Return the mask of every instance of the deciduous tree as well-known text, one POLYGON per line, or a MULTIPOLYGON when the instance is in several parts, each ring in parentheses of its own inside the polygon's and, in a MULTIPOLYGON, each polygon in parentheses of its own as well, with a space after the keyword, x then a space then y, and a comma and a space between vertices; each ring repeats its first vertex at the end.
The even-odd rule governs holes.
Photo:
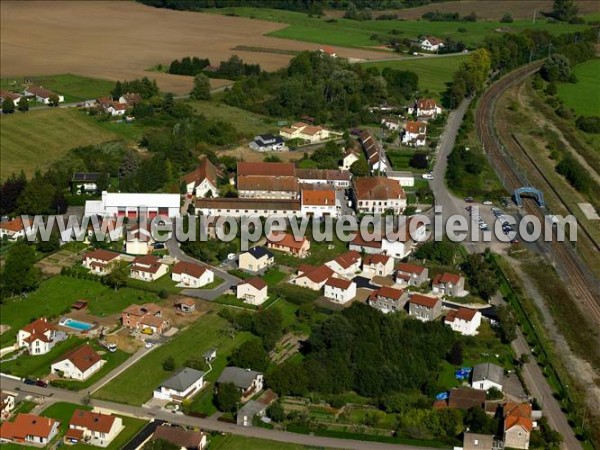
POLYGON ((200 73, 195 76, 194 81, 193 89, 190 93, 190 98, 197 100, 208 100, 211 98, 210 85, 210 80, 205 74, 200 73))
POLYGON ((241 399, 241 394, 238 388, 232 383, 223 383, 219 384, 217 393, 215 398, 218 409, 223 412, 236 412, 238 408, 239 403, 241 399))

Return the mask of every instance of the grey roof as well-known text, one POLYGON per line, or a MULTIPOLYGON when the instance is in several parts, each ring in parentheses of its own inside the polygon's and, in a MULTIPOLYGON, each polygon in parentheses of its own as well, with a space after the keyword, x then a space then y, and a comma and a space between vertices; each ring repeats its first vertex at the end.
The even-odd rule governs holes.
POLYGON ((173 376, 161 384, 161 386, 170 389, 181 392, 187 389, 202 377, 205 375, 205 372, 190 368, 187 367, 182 369, 173 376))
POLYGON ((501 385, 503 381, 504 372, 503 368, 495 364, 491 363, 482 363, 474 366, 472 378, 473 382, 487 380, 494 382, 501 385))
POLYGON ((494 436, 490 435, 479 434, 466 432, 464 433, 463 446, 463 450, 493 450, 494 446, 494 436))
POLYGON ((100 174, 99 173, 83 172, 76 172, 73 174, 72 181, 75 182, 94 182, 98 180, 100 176, 100 174))
POLYGON ((230 366, 225 368, 220 376, 217 381, 217 383, 232 383, 239 388, 244 389, 248 389, 257 375, 262 375, 262 373, 248 369, 244 369, 239 367, 230 366))
POLYGON ((250 400, 240 409, 238 413, 238 417, 242 417, 245 415, 249 417, 253 417, 255 415, 263 412, 267 409, 268 405, 254 400, 250 400))

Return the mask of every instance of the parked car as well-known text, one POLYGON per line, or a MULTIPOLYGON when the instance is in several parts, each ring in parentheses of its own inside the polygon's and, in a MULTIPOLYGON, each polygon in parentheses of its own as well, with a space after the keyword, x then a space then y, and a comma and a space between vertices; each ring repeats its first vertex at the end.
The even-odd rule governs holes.
POLYGON ((46 388, 48 385, 48 383, 40 379, 38 379, 35 383, 35 385, 41 387, 46 388))
POLYGON ((26 378, 22 381, 26 384, 29 385, 35 385, 36 383, 36 381, 28 378, 26 378))
POLYGON ((145 348, 148 349, 152 348, 153 347, 153 343, 150 341, 145 341, 145 348))
POLYGON ((433 174, 429 173, 427 173, 422 175, 422 178, 428 180, 432 180, 434 179, 433 174))
POLYGON ((487 200, 483 202, 483 205, 491 205, 494 203, 491 201, 487 200))
POLYGON ((463 200, 468 203, 472 203, 474 202, 474 198, 472 197, 467 197, 463 200))

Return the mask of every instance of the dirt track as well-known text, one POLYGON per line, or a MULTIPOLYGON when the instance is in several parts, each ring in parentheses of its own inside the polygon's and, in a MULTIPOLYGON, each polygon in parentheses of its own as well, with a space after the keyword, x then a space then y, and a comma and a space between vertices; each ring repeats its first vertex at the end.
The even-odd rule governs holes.
MULTIPOLYGON (((179 93, 190 92, 192 78, 145 71, 159 63, 168 63, 174 59, 189 56, 207 57, 215 64, 235 53, 248 62, 259 63, 265 70, 273 70, 286 65, 291 56, 287 55, 230 50, 238 45, 291 50, 317 50, 320 45, 263 36, 263 34, 282 28, 282 24, 242 18, 153 8, 135 2, 11 1, 0 2, 1 30, 0 76, 39 75, 70 73, 113 80, 131 79, 145 75, 155 78, 163 90, 179 93)), ((340 56, 367 59, 381 59, 386 54, 357 49, 335 48, 340 56)))

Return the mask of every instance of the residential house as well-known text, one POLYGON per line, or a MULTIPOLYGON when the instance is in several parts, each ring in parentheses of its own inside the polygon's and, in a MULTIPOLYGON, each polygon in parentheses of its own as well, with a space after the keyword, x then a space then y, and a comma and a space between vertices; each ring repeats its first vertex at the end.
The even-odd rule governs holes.
POLYGON ((18 331, 17 336, 17 344, 19 348, 27 348, 30 355, 40 355, 48 353, 54 346, 56 342, 56 329, 54 325, 50 324, 44 316, 30 323, 18 331))
POLYGON ((266 283, 261 278, 253 278, 251 279, 245 280, 237 285, 236 293, 236 297, 242 300, 246 303, 257 306, 262 304, 268 299, 268 288, 266 283))
POLYGON ((319 48, 318 52, 319 51, 322 54, 327 55, 333 58, 337 58, 337 54, 333 48, 328 46, 324 46, 326 47, 319 48))
POLYGON ((125 103, 120 103, 119 101, 115 101, 111 98, 105 97, 101 97, 96 100, 96 103, 99 109, 103 111, 103 112, 112 116, 124 116, 129 106, 125 103))
POLYGON ((334 277, 330 277, 325 283, 324 288, 324 296, 336 303, 344 304, 356 297, 356 291, 357 287, 354 281, 334 277))
POLYGON ((106 363, 94 349, 88 344, 84 344, 66 353, 54 362, 51 366, 51 374, 58 374, 61 378, 65 378, 80 381, 86 380, 100 369, 106 363))
POLYGON ((445 272, 445 273, 436 275, 432 283, 432 289, 433 293, 445 295, 450 296, 460 296, 464 294, 464 277, 454 274, 445 272))
POLYGON ((296 176, 294 163, 264 162, 237 162, 237 187, 239 198, 281 199, 297 200, 299 196, 298 182, 296 176))
POLYGON ((150 254, 143 256, 139 256, 134 259, 130 269, 130 277, 136 279, 149 282, 154 281, 168 273, 168 266, 161 261, 161 259, 156 256, 150 254))
POLYGON ((357 233, 353 240, 349 243, 349 249, 368 254, 378 254, 382 253, 397 259, 402 259, 408 256, 414 249, 417 243, 423 241, 426 236, 426 228, 424 223, 420 222, 412 222, 416 219, 412 217, 402 224, 397 225, 395 233, 388 238, 396 238, 393 240, 383 237, 379 234, 375 234, 371 240, 367 240, 361 236, 361 233, 357 233))
POLYGON ((362 131, 359 136, 359 140, 363 148, 369 166, 372 172, 385 172, 391 168, 388 161, 382 146, 369 131, 362 131))
POLYGON ((189 298, 186 298, 177 300, 176 301, 174 305, 175 309, 184 314, 190 314, 195 311, 196 306, 196 302, 193 300, 189 298))
POLYGON ((397 271, 395 280, 397 284, 402 285, 415 286, 419 286, 429 281, 428 274, 428 268, 423 266, 407 263, 400 263, 397 271))
POLYGON ((482 315, 479 311, 469 308, 461 307, 457 309, 451 309, 447 314, 444 320, 445 325, 449 325, 452 329, 452 330, 460 333, 464 335, 476 335, 481 322, 482 315))
POLYGON ((134 93, 128 92, 124 94, 118 99, 119 103, 123 103, 128 105, 130 106, 134 106, 142 102, 143 99, 139 93, 134 93))
POLYGON ((308 256, 310 248, 310 241, 303 237, 301 240, 296 240, 292 234, 281 232, 271 232, 271 234, 267 236, 266 244, 268 248, 284 252, 302 258, 308 256))
POLYGON ((415 182, 415 178, 413 173, 409 171, 387 171, 386 176, 390 179, 397 181, 402 187, 414 187, 415 182))
POLYGON ((426 51, 434 52, 438 52, 440 48, 444 48, 444 44, 443 40, 437 38, 432 36, 426 36, 422 39, 421 39, 419 44, 421 48, 426 51))
POLYGON ((391 256, 379 253, 375 254, 366 255, 363 260, 362 269, 364 275, 372 277, 373 276, 379 276, 386 277, 392 274, 394 267, 394 260, 391 256))
POLYGON ((206 266, 183 261, 180 261, 174 265, 171 276, 173 281, 177 282, 179 287, 194 288, 199 288, 213 282, 214 280, 214 272, 206 266))
POLYGON ((146 255, 152 252, 154 248, 153 245, 155 240, 152 234, 151 221, 146 220, 141 223, 136 223, 129 229, 125 241, 125 252, 134 255, 146 255))
POLYGON ((285 144, 284 139, 280 136, 275 136, 271 134, 265 134, 261 135, 255 136, 254 140, 248 146, 253 150, 261 152, 280 151, 286 151, 287 147, 285 144))
POLYGON ((66 243, 78 240, 89 244, 94 236, 99 241, 105 242, 107 239, 111 242, 115 242, 123 238, 124 230, 124 222, 123 218, 112 218, 97 216, 93 216, 82 219, 81 224, 67 224, 63 230, 60 230, 60 239, 62 243, 66 243), (85 227, 87 224, 87 230, 85 227))
POLYGON ((458 387, 450 390, 446 399, 436 400, 432 406, 436 409, 451 408, 466 411, 472 408, 478 408, 484 410, 486 402, 486 395, 485 391, 478 390, 465 387, 458 387))
POLYGON ((335 191, 333 189, 321 190, 311 190, 303 189, 301 196, 301 215, 306 217, 313 218, 311 217, 321 218, 328 217, 337 218, 341 210, 341 206, 337 200, 335 191))
POLYGON ((303 122, 297 122, 288 127, 282 128, 279 133, 281 137, 289 140, 292 139, 297 139, 308 144, 315 144, 329 139, 335 136, 341 136, 341 133, 336 133, 322 127, 308 124, 303 122))
POLYGON ((102 413, 76 409, 69 423, 69 429, 66 431, 64 439, 66 444, 74 444, 81 443, 94 446, 103 447, 107 447, 124 428, 121 418, 110 414, 102 414, 102 413))
POLYGON ((392 312, 403 311, 408 295, 404 290, 385 286, 383 286, 372 292, 368 300, 368 304, 386 314, 392 312))
POLYGON ((240 269, 254 273, 262 272, 274 264, 274 256, 267 248, 260 246, 253 247, 239 255, 238 265, 240 269))
POLYGON ((22 413, 17 415, 14 421, 4 421, 0 426, 0 442, 10 442, 18 444, 30 444, 38 446, 43 446, 48 445, 57 434, 59 430, 60 422, 53 419, 32 414, 24 414, 22 413))
POLYGON ((76 195, 89 194, 96 194, 98 191, 98 181, 100 178, 101 174, 96 172, 75 172, 72 177, 70 184, 71 184, 71 192, 76 195))
POLYGON ((296 176, 301 186, 306 188, 306 185, 324 185, 331 186, 336 189, 346 189, 350 187, 351 183, 350 184, 351 177, 349 172, 341 170, 325 169, 316 169, 296 169, 296 176))
POLYGON ((26 226, 21 217, 16 218, 11 220, 0 222, 0 240, 5 238, 12 242, 14 242, 19 239, 23 239, 36 233, 36 228, 33 224, 33 220, 31 220, 30 224, 26 226))
POLYGON ((153 398, 164 400, 171 402, 181 402, 192 397, 204 387, 205 383, 204 377, 206 372, 186 367, 184 367, 171 377, 162 383, 153 393, 153 398))
POLYGON ((352 165, 360 159, 359 153, 357 147, 352 147, 345 150, 344 155, 341 166, 340 165, 340 170, 349 171, 352 165))
POLYGON ((382 126, 387 129, 391 131, 397 131, 400 127, 401 123, 400 120, 392 118, 382 118, 381 121, 382 126))
POLYGON ((200 163, 198 167, 193 171, 183 176, 182 179, 186 186, 186 193, 189 195, 194 195, 198 198, 209 197, 218 197, 218 178, 220 173, 218 169, 211 163, 209 159, 205 157, 200 163))
POLYGON ((471 386, 476 389, 487 391, 493 387, 502 392, 503 386, 504 369, 496 364, 490 363, 483 363, 473 366, 471 386))
POLYGON ((531 418, 532 414, 532 409, 531 405, 524 403, 507 402, 503 407, 504 423, 504 444, 506 448, 524 449, 528 449, 531 433, 534 427, 534 424, 531 418))
POLYGON ((111 251, 103 249, 96 249, 84 254, 82 266, 90 270, 90 272, 96 275, 105 275, 110 272, 115 263, 121 259, 121 254, 111 251))
POLYGON ((207 436, 203 432, 188 430, 175 426, 167 424, 163 424, 155 429, 154 433, 152 434, 151 441, 160 440, 172 444, 181 449, 192 450, 201 450, 207 447, 207 436))
POLYGON ((216 359, 217 355, 217 348, 210 348, 210 349, 206 351, 203 355, 204 360, 208 363, 211 363, 216 359))
POLYGON ((322 265, 317 267, 309 265, 300 265, 298 269, 296 277, 289 282, 299 286, 308 288, 315 291, 319 291, 325 284, 328 279, 333 276, 334 273, 332 269, 325 265, 322 265))
POLYGON ((205 198, 195 200, 195 210, 197 215, 209 216, 230 217, 238 218, 243 217, 271 217, 292 218, 301 216, 301 200, 277 199, 226 198, 221 198, 215 199, 205 198))
POLYGON ((58 99, 58 103, 64 103, 64 96, 56 94, 55 93, 40 86, 30 86, 24 90, 24 95, 28 97, 34 97, 38 103, 42 103, 47 105, 50 104, 50 100, 52 96, 56 96, 58 99))
POLYGON ((442 303, 438 298, 414 293, 409 300, 409 315, 415 317, 415 318, 424 322, 434 320, 441 315, 442 309, 442 303))
POLYGON ((421 147, 426 145, 427 124, 424 122, 412 121, 408 121, 405 126, 404 132, 402 136, 402 144, 411 146, 416 147, 421 147))
POLYGON ((416 114, 418 121, 427 120, 436 118, 442 111, 441 107, 439 107, 434 99, 429 98, 425 99, 419 99, 415 102, 414 106, 408 109, 408 114, 416 114))
POLYGON ((375 177, 358 177, 354 179, 353 193, 355 198, 356 208, 359 213, 382 213, 391 212, 395 214, 401 214, 407 206, 406 194, 400 185, 396 181, 380 176, 375 177))
POLYGON ((84 215, 86 218, 94 215, 105 217, 127 217, 130 221, 146 215, 150 220, 158 215, 168 217, 179 217, 180 213, 180 194, 156 193, 126 193, 110 192, 103 191, 101 195, 101 200, 90 200, 86 201, 84 215))
POLYGON ((237 414, 236 421, 238 426, 253 426, 253 419, 257 416, 263 418, 269 405, 268 401, 264 401, 266 396, 262 396, 257 400, 250 400, 241 408, 239 410, 237 414))
POLYGON ((223 370, 216 383, 217 387, 222 384, 228 383, 232 383, 238 388, 242 395, 242 401, 244 402, 263 389, 264 375, 260 372, 249 369, 232 366, 228 366, 223 370))
POLYGON ((16 395, 5 391, 0 391, 0 420, 6 420, 11 414, 15 407, 15 403, 16 395))
POLYGON ((334 259, 325 263, 325 265, 332 269, 334 272, 342 277, 347 277, 352 278, 356 273, 360 271, 361 261, 361 256, 359 252, 352 250, 350 250, 338 256, 334 259))
POLYGON ((143 331, 146 330, 156 333, 156 332, 161 333, 169 328, 169 322, 162 317, 162 310, 160 306, 152 303, 147 303, 142 305, 132 304, 122 311, 121 318, 123 326, 130 329, 143 331))
POLYGON ((501 448, 495 440, 493 435, 487 435, 475 433, 465 432, 463 438, 463 443, 462 450, 500 450, 501 448))
POLYGON ((0 103, 7 99, 13 100, 12 101, 15 107, 18 107, 18 104, 22 97, 21 94, 4 90, 0 90, 0 103))

